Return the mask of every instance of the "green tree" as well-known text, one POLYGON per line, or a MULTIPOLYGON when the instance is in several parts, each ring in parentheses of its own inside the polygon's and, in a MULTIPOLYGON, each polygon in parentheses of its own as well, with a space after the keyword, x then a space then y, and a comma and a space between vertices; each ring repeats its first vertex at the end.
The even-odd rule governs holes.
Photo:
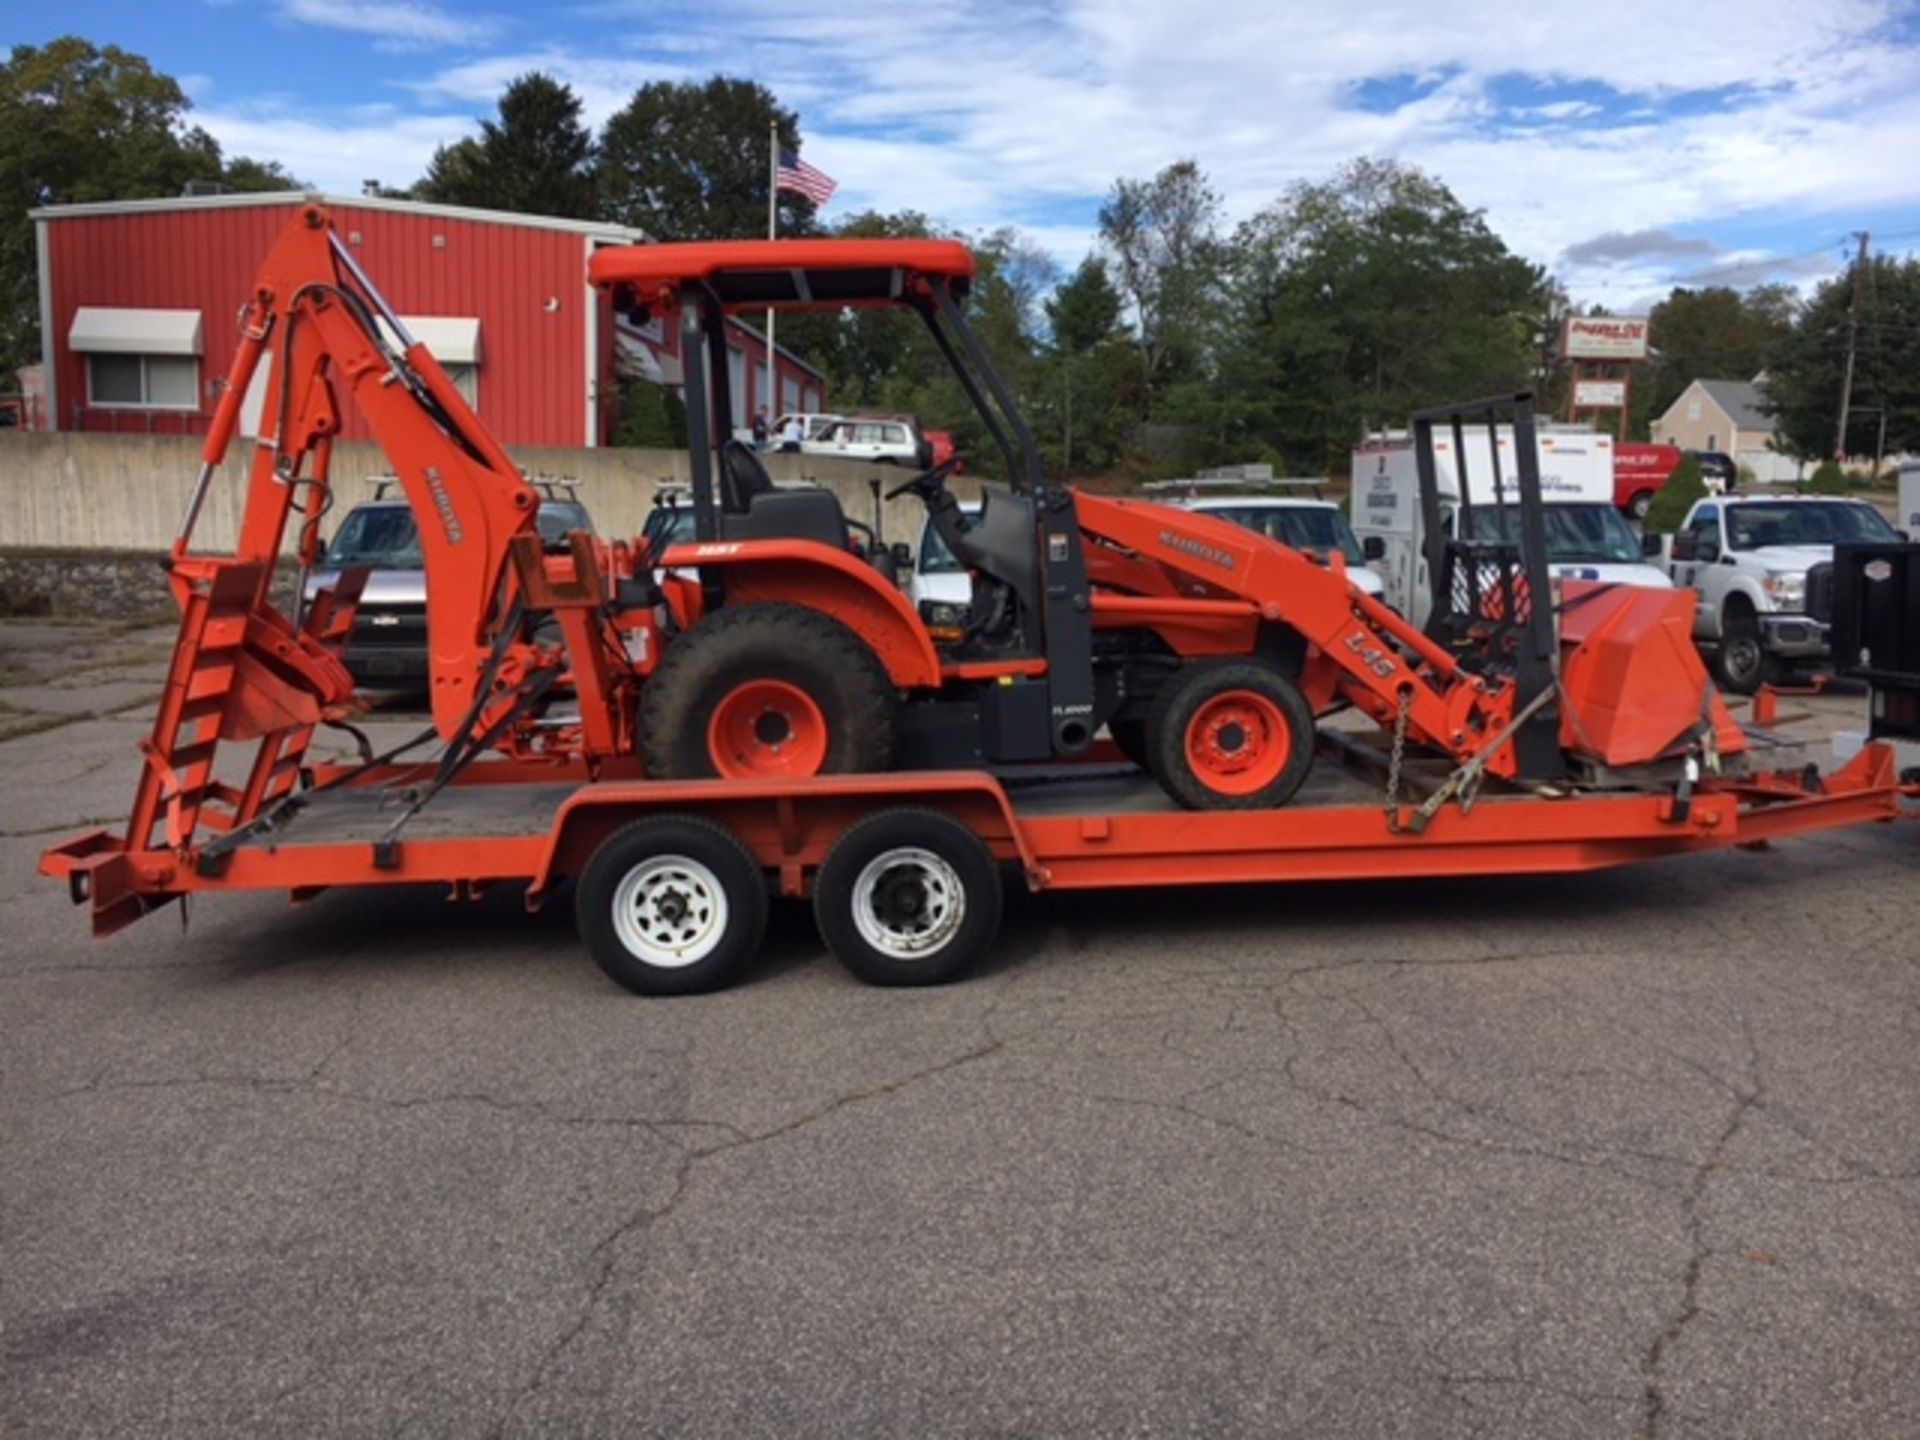
POLYGON ((1196 162, 1189 159, 1170 164, 1150 180, 1118 179, 1098 215, 1099 234, 1112 259, 1114 277, 1137 326, 1143 390, 1148 401, 1159 384, 1191 377, 1201 368, 1208 312, 1212 309, 1222 256, 1218 232, 1222 210, 1220 197, 1196 162))
POLYGON ((1743 293, 1722 286, 1699 289, 1676 288, 1650 311, 1650 359, 1634 366, 1630 434, 1647 435, 1650 420, 1664 413, 1695 380, 1705 378, 1748 379, 1766 368, 1771 351, 1792 329, 1796 299, 1786 286, 1762 286, 1743 293))
POLYGON ((1067 281, 1045 303, 1053 347, 1059 354, 1082 355, 1095 347, 1122 337, 1121 297, 1113 285, 1106 266, 1099 256, 1090 253, 1067 281))
POLYGON ((438 149, 416 191, 421 199, 514 212, 591 219, 597 211, 594 169, 595 148, 590 130, 581 119, 581 102, 570 87, 542 73, 532 72, 516 78, 500 96, 497 120, 482 120, 480 134, 438 149))
MULTIPOLYGON (((1880 446, 1880 424, 1885 421, 1884 452, 1891 454, 1920 450, 1920 260, 1873 256, 1864 275, 1856 359, 1845 449, 1849 455, 1873 455, 1880 446)), ((1776 416, 1783 448, 1803 457, 1830 456, 1835 442, 1854 281, 1852 269, 1817 288, 1792 330, 1770 353, 1765 390, 1768 409, 1776 416)))
POLYGON ((1219 449, 1273 454, 1311 470, 1344 469, 1351 444, 1367 428, 1400 422, 1420 406, 1521 387, 1538 367, 1539 319, 1548 288, 1543 271, 1511 253, 1480 212, 1466 208, 1441 181, 1395 161, 1355 160, 1324 184, 1301 184, 1239 228, 1235 238, 1229 288, 1230 328, 1218 382, 1193 397, 1210 415, 1219 449))
MULTIPOLYGON (((770 125, 776 126, 782 146, 798 149, 798 117, 761 84, 717 75, 703 83, 659 81, 642 86, 602 130, 597 171, 603 216, 637 228, 662 241, 764 237, 766 233, 770 125)), ((814 205, 803 196, 783 191, 778 198, 780 234, 790 237, 814 232, 814 205)))
POLYGON ((1849 485, 1847 473, 1836 460, 1828 459, 1820 463, 1809 478, 1807 488, 1813 494, 1832 496, 1843 496, 1848 493, 1849 485))
POLYGON ((1049 468, 1064 476, 1110 468, 1117 459, 1130 399, 1125 380, 1132 369, 1126 335, 1121 323, 1122 301, 1100 256, 1091 254, 1045 304, 1051 336, 1033 395, 1033 417, 1049 468))
POLYGON ((219 147, 206 132, 185 122, 189 101, 175 79, 156 72, 143 57, 69 35, 42 46, 16 45, 0 70, 0 375, 40 357, 37 263, 31 209, 49 204, 178 195, 189 181, 216 181, 223 173, 219 147))
MULTIPOLYGON (((810 361, 826 375, 833 404, 840 409, 877 409, 896 401, 902 392, 921 389, 945 366, 921 325, 888 309, 863 309, 831 313, 798 313, 780 317, 778 340, 810 361)), ((927 238, 935 232, 927 216, 915 211, 888 213, 865 211, 845 217, 834 229, 835 237, 856 239, 927 238)))
POLYGON ((1646 533, 1671 534, 1677 530, 1694 504, 1707 496, 1706 485, 1697 458, 1690 452, 1683 455, 1653 499, 1642 525, 1646 533))
POLYGON ((308 183, 292 175, 279 162, 258 160, 240 155, 225 163, 220 178, 225 185, 238 192, 263 192, 308 189, 308 183))
POLYGON ((685 408, 678 396, 647 380, 635 379, 622 383, 618 418, 613 438, 615 446, 646 448, 683 449, 687 442, 685 408))

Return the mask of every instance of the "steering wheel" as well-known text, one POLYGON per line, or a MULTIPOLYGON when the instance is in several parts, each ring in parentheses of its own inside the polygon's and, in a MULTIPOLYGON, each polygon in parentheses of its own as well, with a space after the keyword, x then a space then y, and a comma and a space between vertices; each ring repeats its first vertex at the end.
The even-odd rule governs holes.
POLYGON ((885 492, 884 498, 891 500, 910 492, 914 492, 929 496, 943 487, 946 480, 958 466, 958 456, 918 474, 885 492))

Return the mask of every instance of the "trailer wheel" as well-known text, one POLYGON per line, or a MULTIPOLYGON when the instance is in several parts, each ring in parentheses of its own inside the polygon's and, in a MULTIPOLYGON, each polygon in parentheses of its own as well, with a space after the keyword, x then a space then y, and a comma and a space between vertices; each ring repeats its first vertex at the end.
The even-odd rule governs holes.
POLYGON ((767 886, 757 861, 730 830, 691 815, 642 819, 612 834, 591 856, 575 892, 578 928, 593 958, 613 980, 644 996, 701 993, 724 985, 760 946, 768 914, 767 886))
POLYGON ((1296 685, 1276 667, 1256 659, 1224 658, 1190 663, 1167 682, 1156 697, 1148 727, 1149 758, 1154 775, 1173 798, 1189 809, 1244 809, 1277 807, 1290 799, 1304 781, 1312 763, 1316 731, 1311 711, 1296 685))
POLYGON ((987 847, 970 829, 943 813, 898 808, 877 814, 853 825, 836 841, 816 875, 814 894, 815 919, 824 942, 853 974, 870 984, 891 986, 934 985, 957 979, 990 945, 998 929, 1002 899, 999 871, 987 847))
POLYGON ((802 778, 817 774, 886 770, 892 758, 894 692, 875 655, 850 630, 824 614, 789 604, 757 604, 716 611, 669 644, 660 665, 642 688, 638 726, 639 747, 650 775, 659 778, 722 777, 732 779, 802 778))
POLYGON ((1643 522, 1651 508, 1655 493, 1650 490, 1641 490, 1632 495, 1629 502, 1628 511, 1633 519, 1643 522))

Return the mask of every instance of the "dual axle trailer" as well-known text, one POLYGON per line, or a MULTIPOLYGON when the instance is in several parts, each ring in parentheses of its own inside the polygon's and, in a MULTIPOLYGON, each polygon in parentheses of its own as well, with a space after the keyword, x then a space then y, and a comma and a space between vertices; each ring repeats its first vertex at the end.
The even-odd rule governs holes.
POLYGON ((405 884, 444 886, 451 898, 475 898, 493 885, 521 885, 533 909, 571 880, 581 936, 597 963, 622 986, 649 995, 702 991, 724 984, 758 949, 771 894, 811 900, 825 944, 862 979, 881 984, 932 984, 956 978, 993 944, 1006 882, 1035 890, 1576 873, 1911 817, 1920 786, 1896 774, 1892 747, 1872 742, 1843 768, 1822 777, 1810 767, 1607 794, 1561 794, 1489 780, 1463 797, 1452 771, 1428 761, 1404 761, 1389 803, 1390 753, 1328 727, 1308 783, 1286 808, 1251 812, 1179 809, 1151 779, 1103 746, 1081 764, 1007 771, 891 772, 759 781, 622 778, 501 758, 472 763, 420 804, 434 772, 404 763, 312 766, 303 787, 255 823, 187 848, 133 848, 102 830, 49 849, 41 869, 67 881, 73 901, 90 906, 95 934, 105 935, 184 895, 278 889, 299 902, 338 887, 405 884))
MULTIPOLYGON (((1222 519, 1050 483, 1030 428, 967 321, 973 259, 953 241, 843 240, 604 247, 587 275, 630 320, 676 324, 686 365, 692 543, 541 537, 537 492, 365 273, 320 206, 305 206, 262 262, 167 570, 181 626, 124 827, 58 843, 41 858, 106 934, 192 893, 425 883, 461 896, 513 883, 536 905, 569 880, 585 944, 612 977, 635 991, 670 994, 722 985, 759 946, 771 893, 811 898, 825 942, 859 975, 886 984, 953 978, 993 942, 1008 872, 1033 890, 1582 871, 1896 817, 1915 793, 1880 734, 1847 767, 1823 778, 1728 712, 1692 650, 1692 595, 1552 575, 1531 395, 1496 396, 1411 416, 1428 610, 1418 627, 1350 582, 1337 552, 1322 563, 1222 519), (970 514, 949 489, 950 459, 903 481, 971 580, 964 623, 917 612, 899 588, 897 559, 824 488, 782 489, 712 418, 728 414, 725 318, 765 308, 891 310, 921 322, 1000 453, 1005 475, 970 514), (284 609, 274 599, 275 565, 290 552, 303 575, 322 566, 333 446, 350 405, 382 444, 415 519, 426 577, 431 762, 405 762, 412 745, 338 764, 312 748, 322 727, 352 733, 364 707, 345 662, 367 569, 349 566, 284 609), (195 523, 258 378, 265 396, 231 552, 196 550, 195 523), (1470 436, 1486 442, 1487 494, 1443 493, 1437 453, 1465 458, 1470 436)), ((1861 638, 1877 733, 1911 729, 1916 658, 1882 636, 1920 635, 1909 560, 1875 556, 1860 573, 1861 638)))

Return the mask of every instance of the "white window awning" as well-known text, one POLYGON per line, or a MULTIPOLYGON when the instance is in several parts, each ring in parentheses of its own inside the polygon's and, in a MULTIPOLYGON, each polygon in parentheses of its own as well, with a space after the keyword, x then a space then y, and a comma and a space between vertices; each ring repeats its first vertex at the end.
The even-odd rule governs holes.
POLYGON ((202 318, 198 310, 110 308, 82 306, 76 312, 68 335, 68 346, 74 352, 196 356, 202 354, 202 318))
POLYGON ((679 388, 684 382, 683 367, 678 356, 660 350, 638 333, 623 326, 616 331, 615 371, 622 379, 642 379, 657 385, 679 388))
MULTIPOLYGON (((481 358, 480 318, 476 317, 434 316, 403 316, 399 319, 415 340, 423 343, 436 360, 443 364, 479 365, 481 358)), ((385 339, 397 349, 400 342, 383 320, 381 324, 385 339)))

